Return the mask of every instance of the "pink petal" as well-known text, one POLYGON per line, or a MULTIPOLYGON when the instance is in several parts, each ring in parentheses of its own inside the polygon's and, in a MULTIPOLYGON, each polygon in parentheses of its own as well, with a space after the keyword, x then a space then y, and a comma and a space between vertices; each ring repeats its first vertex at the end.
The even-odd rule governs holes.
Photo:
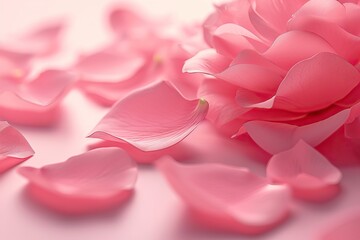
POLYGON ((137 177, 137 168, 135 163, 123 150, 116 148, 105 148, 90 151, 70 158, 64 162, 45 166, 39 169, 30 167, 23 167, 19 169, 19 173, 29 180, 28 188, 32 196, 41 203, 60 212, 75 214, 85 213, 98 211, 114 207, 126 199, 132 191, 137 177))
POLYGON ((239 25, 234 24, 230 23, 225 24, 220 26, 214 31, 214 35, 212 39, 213 44, 215 49, 221 54, 225 56, 230 58, 234 58, 240 51, 246 49, 250 49, 259 51, 263 51, 266 47, 262 41, 258 37, 248 30, 239 25))
POLYGON ((360 37, 353 35, 342 28, 338 24, 333 22, 329 22, 324 19, 319 18, 315 16, 311 16, 307 17, 298 17, 292 18, 288 25, 289 30, 298 30, 310 32, 314 33, 318 35, 330 44, 335 51, 341 56, 345 59, 352 64, 356 64, 358 62, 360 53, 360 37))
POLYGON ((159 150, 174 145, 183 139, 194 130, 199 123, 204 119, 208 110, 208 104, 204 99, 196 100, 185 100, 172 85, 166 82, 161 82, 150 87, 135 92, 117 103, 112 109, 98 124, 92 132, 91 137, 114 141, 125 141, 142 150, 146 151, 159 150))
POLYGON ((113 31, 118 37, 123 38, 134 38, 143 37, 147 35, 150 31, 150 25, 147 18, 139 16, 144 14, 140 13, 138 7, 135 11, 135 8, 130 6, 118 6, 110 10, 109 16, 109 24, 113 31))
POLYGON ((274 155, 270 160, 267 166, 267 176, 273 181, 287 184, 292 187, 296 196, 309 200, 319 201, 331 199, 338 191, 338 185, 342 176, 341 172, 335 167, 322 155, 304 141, 301 140, 292 148, 274 155))
POLYGON ((120 82, 128 79, 132 77, 144 66, 145 62, 145 58, 139 54, 134 53, 134 51, 127 53, 115 53, 107 51, 101 51, 96 53, 81 57, 79 61, 74 68, 79 73, 81 77, 81 81, 86 82, 107 82, 111 83, 120 82))
POLYGON ((3 82, 3 84, 0 88, 0 118, 12 122, 28 125, 47 125, 52 123, 57 120, 57 110, 62 99, 70 89, 76 78, 74 74, 65 71, 57 70, 48 70, 41 73, 34 79, 30 81, 24 81, 18 85, 11 82, 3 82), (25 119, 24 116, 28 116, 25 119))
POLYGON ((282 80, 282 76, 276 72, 275 72, 270 68, 260 66, 253 64, 236 64, 228 68, 224 71, 216 75, 216 77, 222 79, 235 85, 241 88, 261 93, 273 94, 277 89, 282 80))
POLYGON ((13 166, 22 162, 34 155, 34 151, 21 133, 4 121, 0 121, 0 173, 5 171, 13 166))
POLYGON ((227 67, 228 67, 230 63, 230 59, 222 55, 217 53, 214 49, 204 49, 206 50, 199 51, 196 55, 189 59, 185 61, 183 68, 183 72, 192 73, 196 73, 215 74, 223 71, 227 67))
POLYGON ((351 216, 349 216, 345 219, 341 219, 337 221, 336 225, 332 226, 327 226, 327 228, 326 233, 318 240, 339 240, 337 239, 346 240, 355 240, 360 239, 360 228, 359 230, 360 222, 360 214, 357 209, 356 211, 351 213, 351 216))
POLYGON ((299 31, 290 31, 283 34, 276 38, 273 44, 263 55, 270 60, 285 69, 289 69, 298 62, 311 57, 321 52, 326 52, 335 53, 334 49, 323 39, 317 35, 312 33, 305 32, 299 31))
POLYGON ((0 48, 20 54, 29 54, 35 56, 46 56, 55 53, 60 47, 60 36, 65 26, 64 21, 51 21, 44 25, 39 27, 15 39, 12 39, 6 43, 1 44, 0 48))
POLYGON ((294 65, 289 71, 287 75, 280 85, 274 97, 262 103, 252 105, 253 107, 266 108, 274 108, 297 112, 307 112, 319 110, 327 107, 346 96, 357 86, 360 81, 360 74, 356 68, 341 58, 331 53, 319 53, 319 54, 309 59, 300 62, 294 65))
POLYGON ((274 227, 287 217, 290 193, 287 187, 283 185, 269 185, 266 179, 261 178, 253 174, 246 169, 210 163, 206 164, 184 165, 176 162, 168 158, 164 158, 158 162, 158 166, 174 189, 188 206, 196 218, 203 224, 217 228, 249 234, 257 234, 268 230, 274 227))
POLYGON ((303 140, 313 147, 317 146, 326 139, 344 124, 348 119, 350 110, 344 110, 324 120, 307 125, 299 126, 282 123, 259 121, 251 121, 244 124, 244 128, 254 141, 262 148, 269 153, 274 154, 287 150, 293 147, 299 140, 303 140))
POLYGON ((1 64, 0 73, 0 79, 4 78, 11 79, 14 81, 17 81, 21 79, 28 74, 29 69, 29 62, 32 56, 28 54, 23 54, 9 51, 2 49, 0 49, 0 66, 1 64))

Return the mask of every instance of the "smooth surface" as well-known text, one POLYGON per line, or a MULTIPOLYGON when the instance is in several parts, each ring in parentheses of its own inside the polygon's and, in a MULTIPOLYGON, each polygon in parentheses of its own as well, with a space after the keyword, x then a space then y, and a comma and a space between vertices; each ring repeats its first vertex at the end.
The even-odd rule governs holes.
MULTIPOLYGON (((360 168, 343 169, 342 193, 331 202, 318 204, 301 202, 295 202, 292 215, 289 220, 267 234, 253 237, 209 231, 193 225, 188 220, 182 203, 169 186, 159 172, 149 166, 140 166, 139 177, 134 195, 127 204, 113 211, 82 217, 70 217, 57 214, 31 201, 23 191, 26 181, 13 168, 0 176, 0 239, 13 240, 61 240, 65 239, 110 240, 120 239, 129 240, 236 240, 246 239, 265 240, 293 240, 314 239, 324 229, 344 214, 353 212, 358 207, 360 176, 360 168)), ((64 56, 59 60, 44 65, 60 66, 71 61, 79 53, 96 48, 107 41, 106 27, 104 22, 106 9, 112 1, 104 0, 33 0, 29 1, 19 0, 0 0, 0 39, 6 38, 52 16, 70 16, 69 27, 64 56)), ((56 126, 49 128, 33 128, 16 126, 25 136, 36 152, 35 156, 20 165, 37 167, 66 160, 68 158, 86 151, 86 146, 94 141, 85 137, 108 110, 92 103, 75 90, 66 97, 63 106, 63 115, 56 126)), ((193 1, 137 0, 145 9, 155 15, 168 13, 177 18, 188 22, 192 19, 200 20, 211 8, 210 1, 204 0, 193 1)), ((233 156, 240 159, 244 156, 233 156)))

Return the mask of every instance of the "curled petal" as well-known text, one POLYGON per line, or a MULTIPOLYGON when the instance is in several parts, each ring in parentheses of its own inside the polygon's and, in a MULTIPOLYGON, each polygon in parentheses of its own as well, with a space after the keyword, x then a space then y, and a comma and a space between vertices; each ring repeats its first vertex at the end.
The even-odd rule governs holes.
POLYGON ((31 157, 34 153, 34 151, 21 133, 4 121, 0 121, 0 173, 26 160, 31 157))
POLYGON ((322 155, 304 141, 301 140, 292 148, 274 155, 270 160, 267 166, 267 176, 275 182, 285 183, 292 187, 296 196, 309 200, 320 201, 327 200, 335 195, 339 189, 338 185, 342 176, 341 172, 335 167, 322 155))
POLYGON ((65 213, 76 214, 98 211, 110 208, 116 206, 127 198, 133 190, 137 175, 137 168, 135 162, 122 149, 114 148, 104 148, 90 151, 80 155, 74 156, 64 162, 45 166, 39 169, 30 167, 23 167, 19 169, 19 173, 29 180, 28 189, 31 195, 37 200, 43 204, 58 211, 65 213))
POLYGON ((204 119, 208 110, 208 104, 204 99, 190 101, 183 98, 177 90, 170 84, 166 82, 161 82, 150 87, 135 92, 117 103, 103 119, 98 124, 92 132, 91 137, 100 138, 104 140, 127 142, 140 149, 146 151, 151 151, 166 148, 179 142, 194 130, 199 123, 204 119))
POLYGON ((269 153, 274 154, 287 150, 293 147, 299 140, 303 140, 313 147, 320 144, 342 126, 347 120, 349 116, 350 110, 344 110, 324 120, 307 125, 299 126, 282 123, 259 121, 251 121, 244 124, 244 128, 254 141, 262 148, 269 153))
POLYGON ((295 64, 289 71, 285 78, 281 83, 274 97, 262 103, 252 105, 253 107, 266 108, 273 108, 286 110, 296 112, 309 112, 319 110, 327 107, 346 96, 357 86, 360 81, 360 74, 356 68, 343 59, 332 53, 320 53, 314 57, 295 64))
POLYGON ((266 179, 257 176, 250 172, 246 169, 211 163, 203 164, 186 165, 178 163, 169 158, 165 158, 158 161, 157 165, 174 189, 188 206, 198 221, 203 224, 222 229, 250 234, 260 233, 269 230, 282 221, 287 216, 290 193, 288 188, 283 185, 269 185, 266 179))
POLYGON ((0 86, 0 118, 10 121, 26 125, 47 125, 52 123, 57 120, 56 112, 62 98, 67 94, 77 77, 73 74, 65 71, 57 70, 48 70, 39 74, 34 80, 28 81, 24 81, 18 85, 10 81, 8 82, 4 81, 2 86, 0 86), (25 118, 24 116, 29 116, 25 118))

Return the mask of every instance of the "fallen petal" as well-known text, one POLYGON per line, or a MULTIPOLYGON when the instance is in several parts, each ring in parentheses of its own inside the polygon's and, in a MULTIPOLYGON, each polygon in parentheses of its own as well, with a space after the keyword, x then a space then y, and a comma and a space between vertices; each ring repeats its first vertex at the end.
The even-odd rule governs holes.
POLYGON ((32 196, 41 203, 51 208, 64 213, 77 214, 93 212, 103 210, 117 206, 127 198, 132 192, 137 176, 137 168, 135 162, 128 156, 126 152, 118 148, 103 148, 90 151, 70 158, 64 162, 45 166, 39 169, 30 167, 22 167, 18 169, 19 173, 29 180, 28 190, 32 196))
POLYGON ((267 166, 267 176, 275 182, 288 184, 293 189, 295 196, 308 200, 319 201, 327 200, 333 197, 338 193, 339 187, 338 185, 342 176, 341 172, 335 167, 321 154, 301 139, 294 147, 286 151, 274 155, 270 160, 267 166))
POLYGON ((0 173, 26 160, 34 155, 34 151, 21 133, 4 121, 0 121, 0 173))
POLYGON ((90 137, 100 138, 104 140, 127 142, 144 151, 149 151, 158 150, 169 147, 179 142, 192 132, 196 127, 206 116, 208 109, 208 104, 204 99, 192 100, 187 100, 181 96, 179 92, 168 82, 161 82, 157 84, 135 92, 117 103, 103 119, 97 125, 90 135, 90 137))
POLYGON ((196 218, 203 224, 217 228, 249 234, 257 234, 271 229, 284 220, 288 213, 289 208, 290 192, 286 186, 282 185, 269 185, 266 179, 257 176, 250 172, 246 169, 211 163, 187 165, 178 163, 169 158, 163 158, 157 162, 157 165, 174 189, 188 206, 196 218))

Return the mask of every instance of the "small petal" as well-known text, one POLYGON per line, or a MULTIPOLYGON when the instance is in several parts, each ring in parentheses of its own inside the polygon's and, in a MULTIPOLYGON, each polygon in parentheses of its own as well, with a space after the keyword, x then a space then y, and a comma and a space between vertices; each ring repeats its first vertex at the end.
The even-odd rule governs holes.
POLYGON ((0 121, 0 173, 26 160, 34 155, 34 151, 21 133, 4 121, 0 121))
POLYGON ((114 207, 126 199, 132 191, 137 177, 137 168, 135 162, 129 157, 125 151, 117 148, 104 148, 90 151, 80 155, 74 156, 64 162, 45 166, 39 169, 30 167, 23 167, 19 169, 19 173, 29 180, 28 190, 34 198, 43 204, 51 208, 64 213, 77 214, 99 211, 114 207))
POLYGON ((341 172, 335 167, 322 155, 304 141, 300 140, 294 147, 286 151, 274 155, 270 160, 267 166, 267 177, 274 181, 287 184, 292 187, 296 196, 307 200, 320 201, 327 200, 335 196, 339 189, 338 185, 342 176, 341 172))
POLYGON ((100 138, 104 140, 127 142, 144 151, 149 151, 158 150, 169 147, 177 143, 183 139, 194 130, 199 123, 204 119, 208 110, 208 103, 204 100, 187 100, 181 96, 179 92, 170 84, 166 82, 161 82, 157 84, 135 92, 117 103, 112 109, 98 124, 92 132, 91 137, 100 138))
POLYGON ((51 124, 57 120, 56 112, 62 99, 68 92, 72 86, 76 78, 75 74, 60 70, 48 70, 41 73, 31 81, 25 80, 19 84, 12 82, 7 82, 3 81, 3 85, 0 88, 0 118, 8 121, 26 125, 46 125, 51 124))
POLYGON ((196 218, 203 224, 217 228, 249 234, 257 234, 271 229, 283 220, 287 216, 289 204, 290 193, 288 188, 283 185, 269 185, 266 179, 256 176, 248 170, 244 168, 239 168, 213 163, 186 165, 178 163, 169 158, 165 158, 158 161, 157 165, 174 189, 188 206, 196 218))
POLYGON ((287 150, 293 147, 299 140, 303 140, 313 147, 317 146, 331 135, 345 123, 349 116, 350 110, 344 110, 324 120, 307 125, 299 126, 282 123, 259 121, 251 121, 244 124, 244 128, 254 141, 262 148, 269 153, 274 154, 287 150))

